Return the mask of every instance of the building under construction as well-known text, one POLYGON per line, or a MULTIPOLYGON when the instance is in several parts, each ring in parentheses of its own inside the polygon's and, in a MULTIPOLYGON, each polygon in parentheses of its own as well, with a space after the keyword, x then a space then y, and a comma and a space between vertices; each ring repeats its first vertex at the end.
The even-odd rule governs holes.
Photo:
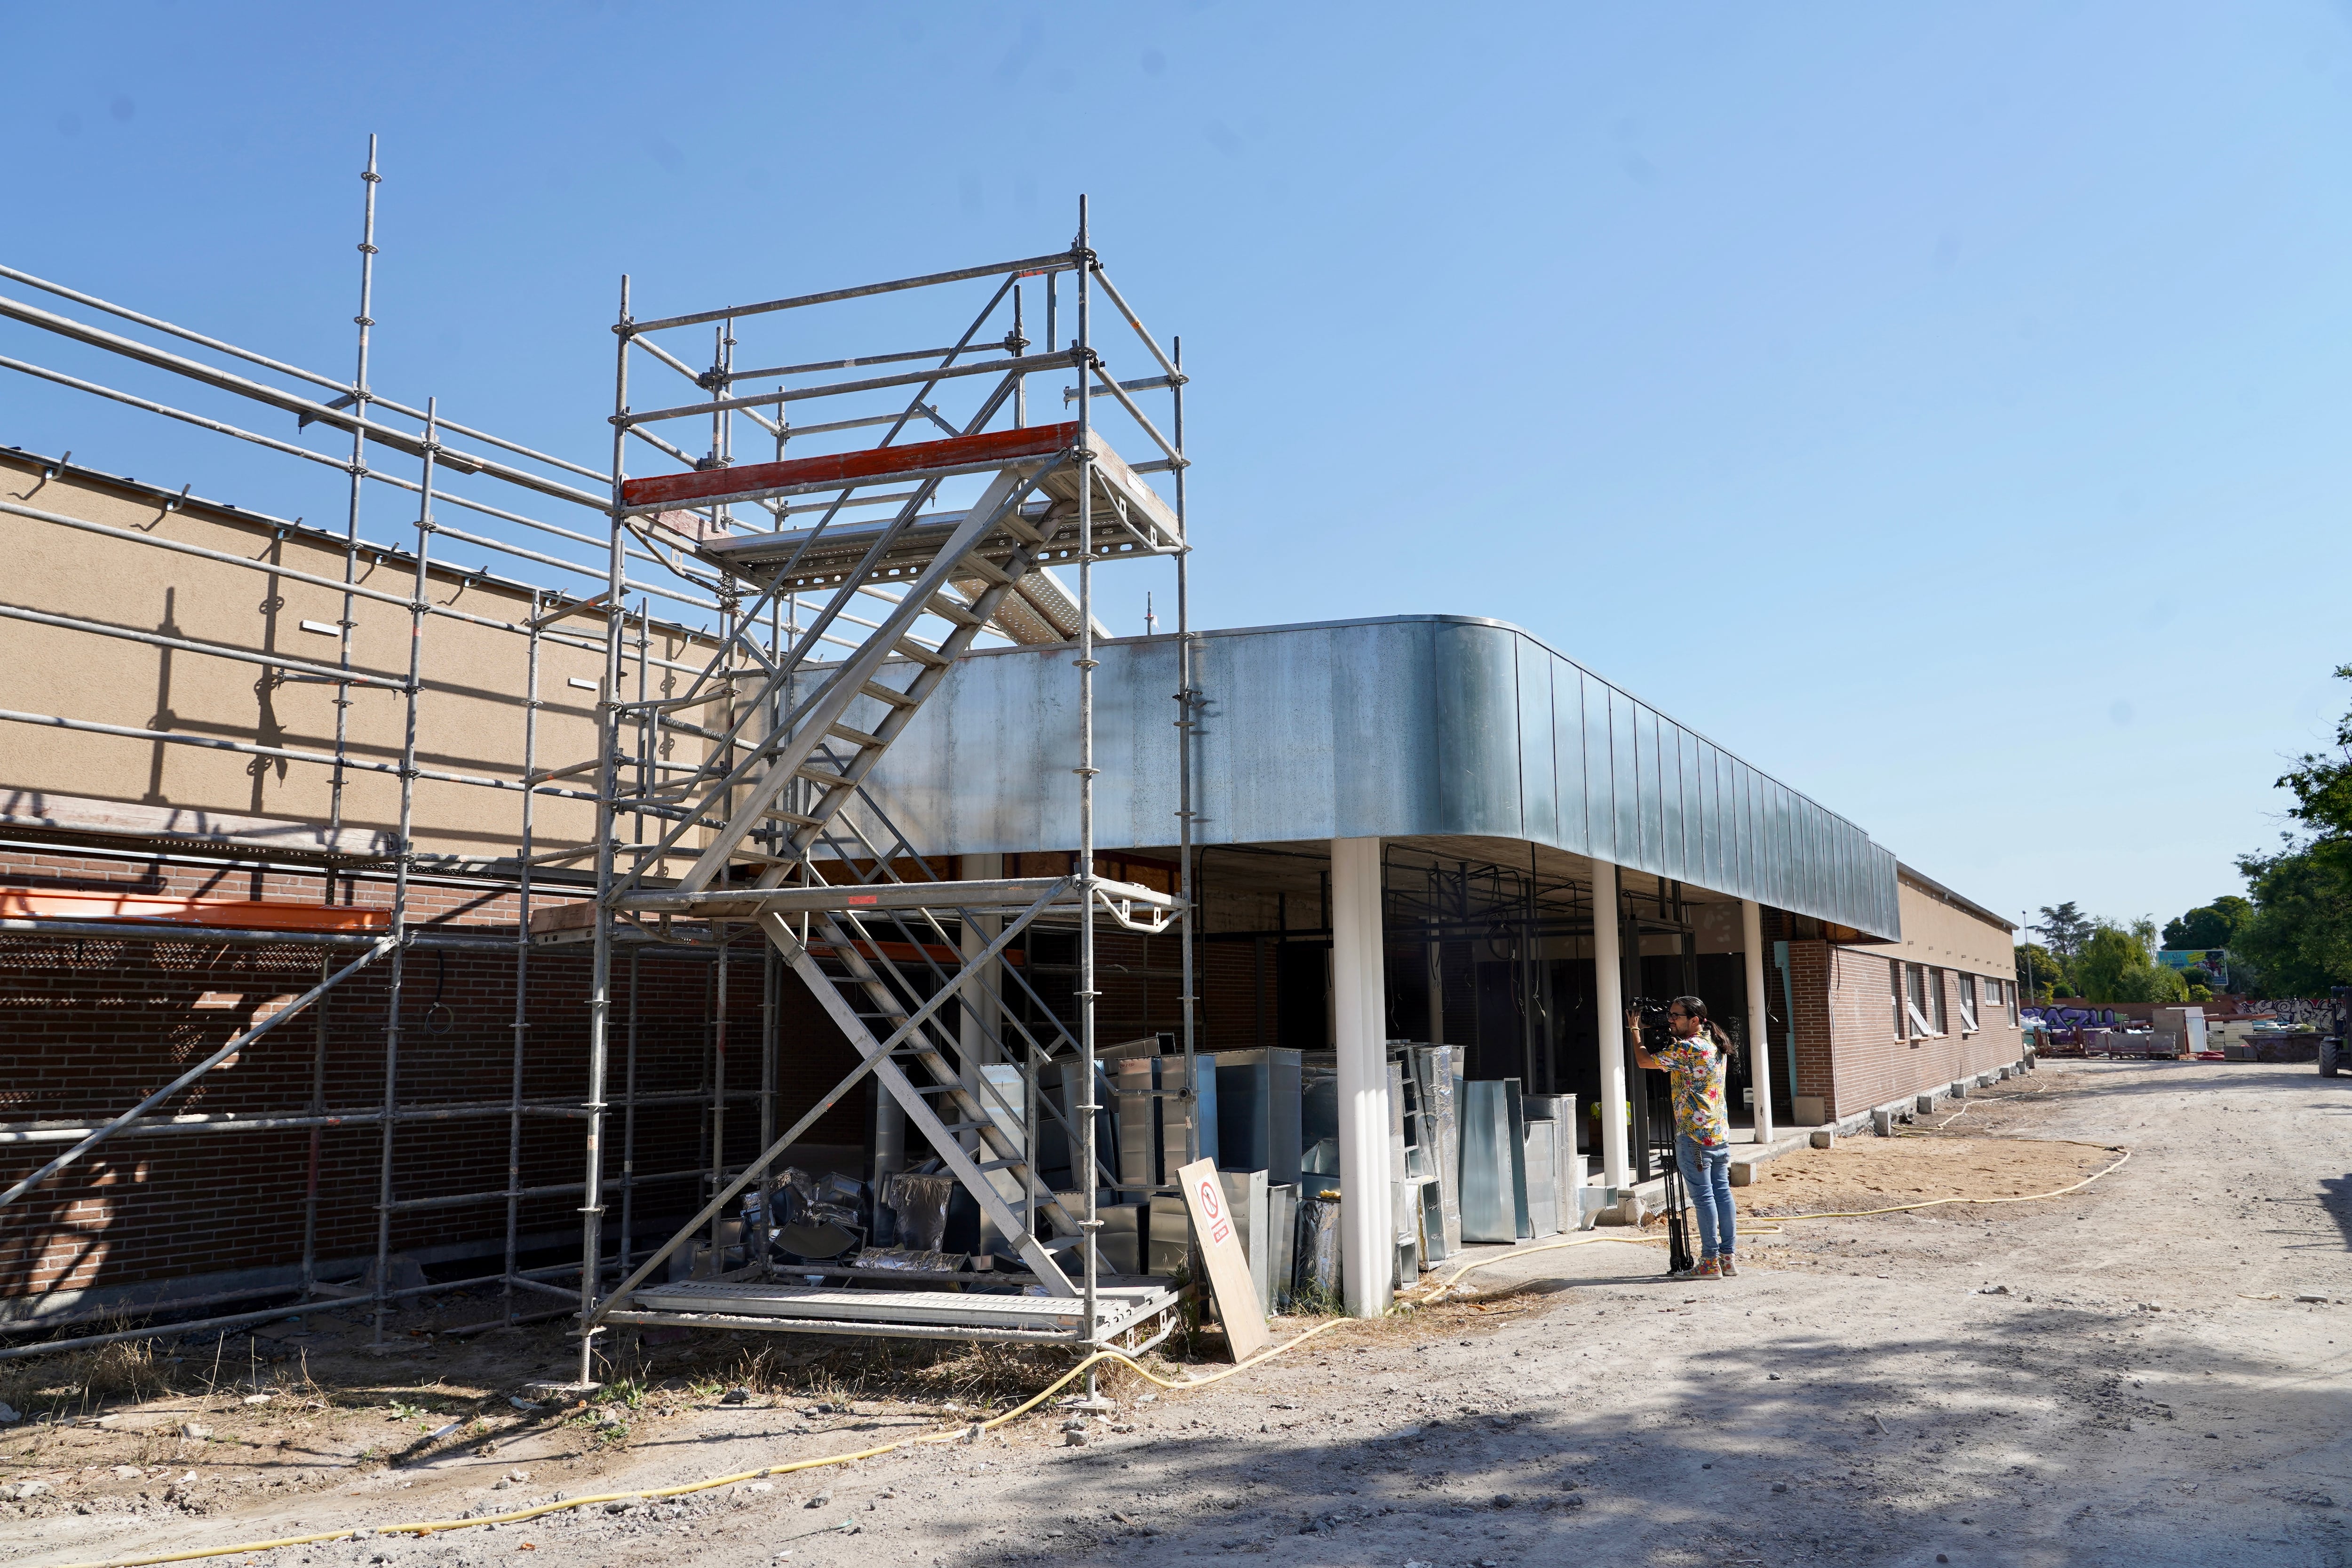
POLYGON ((1067 248, 883 283, 643 317, 622 286, 610 416, 592 462, 540 452, 370 384, 375 174, 370 166, 352 374, 305 370, 3 265, 12 347, 58 338, 113 354, 156 395, 0 356, 17 395, 111 399, 345 475, 348 511, 326 527, 14 448, 0 451, 0 530, 14 566, 0 621, 0 1354, 87 1341, 143 1313, 223 1327, 356 1304, 390 1335, 405 1298, 486 1286, 498 1321, 576 1317, 585 1383, 604 1335, 640 1324, 1144 1346, 1177 1321, 1187 1244, 1175 1170, 1213 1158, 1242 1215, 1268 1305, 1315 1281, 1362 1313, 1435 1257, 1626 1214, 1655 1173, 1662 1128, 1614 1022, 1635 996, 1702 995, 1737 1040, 1732 1095, 1749 1136, 1860 1118, 1999 1071, 2021 1056, 2008 923, 1905 867, 1859 827, 1509 625, 1447 615, 1213 630, 1191 624, 1182 349, 1121 294, 1081 215, 1067 248), (1176 574, 1172 630, 1114 637, 1096 615, 1097 574, 1164 558, 1176 574), (858 339, 859 307, 885 292, 912 295, 936 324, 924 347, 858 339))

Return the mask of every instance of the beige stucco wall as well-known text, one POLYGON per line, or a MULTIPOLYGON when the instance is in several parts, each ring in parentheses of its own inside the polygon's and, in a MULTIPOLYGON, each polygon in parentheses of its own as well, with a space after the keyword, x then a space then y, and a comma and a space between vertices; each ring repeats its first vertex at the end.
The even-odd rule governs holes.
MULTIPOLYGON (((0 512, 0 557, 10 564, 0 599, 20 607, 334 666, 338 639, 300 628, 341 618, 339 590, 0 512)), ((278 678, 266 667, 87 632, 0 618, 0 708, 308 751, 333 751, 335 686, 278 678)), ((0 721, 0 791, 32 791, 297 820, 325 821, 331 809, 331 769, 321 765, 0 721)), ((429 616, 423 642, 418 766, 516 780, 524 758, 528 638, 512 632, 429 616)), ((341 582, 344 557, 340 539, 194 503, 171 512, 149 491, 69 472, 45 480, 34 458, 0 451, 0 498, 341 582)), ((520 840, 522 793, 420 779, 415 794, 415 840, 421 854, 474 858, 511 855, 520 840)), ((601 675, 601 650, 542 637, 536 763, 543 769, 586 760, 593 752, 595 692, 567 684, 601 675)), ((405 700, 393 689, 352 688, 347 751, 355 759, 396 764, 402 751, 405 700)), ((406 674, 410 617, 404 605, 354 600, 353 666, 399 679, 406 674)), ((429 576, 429 600, 499 622, 521 624, 531 613, 528 590, 436 569, 429 576)), ((391 830, 398 821, 398 780, 391 773, 349 772, 342 815, 347 827, 391 830)), ((539 848, 584 842, 593 834, 591 803, 540 795, 534 807, 539 848)), ((360 582, 405 597, 413 584, 413 561, 361 555, 360 582)), ((605 622, 593 611, 561 624, 576 642, 601 641, 605 622)), ((676 632, 655 641, 656 656, 699 662, 676 632)), ((478 565, 485 552, 466 546, 458 561, 478 565)), ((592 775, 561 781, 585 790, 592 775)), ((623 678, 634 696, 635 659, 623 678)))
POLYGON ((1898 907, 1906 941, 1898 943, 1852 946, 1853 951, 2002 979, 2014 976, 2015 963, 2011 936, 2008 930, 1949 903, 1906 878, 1898 878, 1898 907))

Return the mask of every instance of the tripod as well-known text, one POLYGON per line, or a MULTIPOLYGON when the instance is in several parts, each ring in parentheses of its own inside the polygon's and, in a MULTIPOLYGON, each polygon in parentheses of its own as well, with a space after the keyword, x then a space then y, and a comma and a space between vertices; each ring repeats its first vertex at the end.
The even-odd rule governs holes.
POLYGON ((1696 1261, 1690 1247, 1683 1182, 1674 1142, 1674 1119, 1670 1108, 1663 1117, 1653 1111, 1650 1126, 1665 1130, 1663 1145, 1654 1136, 1652 1152, 1662 1166, 1667 1227, 1669 1275, 1693 1268, 1696 1261))

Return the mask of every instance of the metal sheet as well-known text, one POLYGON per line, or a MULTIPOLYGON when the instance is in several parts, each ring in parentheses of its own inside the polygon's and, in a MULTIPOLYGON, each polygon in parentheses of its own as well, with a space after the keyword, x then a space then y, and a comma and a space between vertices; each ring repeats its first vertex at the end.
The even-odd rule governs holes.
POLYGON ((1519 749, 1519 786, 1522 826, 1519 836, 1537 843, 1560 842, 1556 740, 1553 731, 1553 659, 1549 650, 1530 639, 1517 639, 1517 696, 1519 749))
MULTIPOLYGON (((1854 927, 1886 941, 1899 938, 1893 858, 1857 826, 1764 775, 1511 626, 1466 617, 1423 616, 1212 632, 1199 637, 1194 679, 1207 699, 1195 752, 1196 842, 1223 844, 1458 835, 1525 839, 1854 927)), ((877 766, 871 784, 885 808, 930 854, 1066 849, 1076 842, 1076 687, 1066 649, 1004 648, 965 657, 877 766)), ((1176 837, 1174 637, 1104 640, 1097 677, 1097 842, 1106 848, 1165 847, 1176 837)))
POLYGON ((1512 1243, 1518 1236, 1512 1156, 1510 1115, 1502 1081, 1480 1080, 1463 1083, 1460 1105, 1462 1188, 1460 1196, 1461 1238, 1465 1243, 1512 1243))
POLYGON ((1559 828, 1559 846, 1576 852, 1590 853, 1590 831, 1584 752, 1583 676, 1573 665, 1552 657, 1552 731, 1557 816, 1559 828))

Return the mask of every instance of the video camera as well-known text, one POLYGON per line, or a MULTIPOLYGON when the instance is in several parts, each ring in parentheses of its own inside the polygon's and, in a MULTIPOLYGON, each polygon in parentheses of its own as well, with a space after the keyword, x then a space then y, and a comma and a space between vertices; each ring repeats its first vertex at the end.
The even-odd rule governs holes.
POLYGON ((1675 1042, 1667 1016, 1669 1003, 1646 997, 1634 997, 1628 1004, 1629 1009, 1636 1015, 1639 1038, 1642 1048, 1654 1054, 1670 1047, 1675 1042))

